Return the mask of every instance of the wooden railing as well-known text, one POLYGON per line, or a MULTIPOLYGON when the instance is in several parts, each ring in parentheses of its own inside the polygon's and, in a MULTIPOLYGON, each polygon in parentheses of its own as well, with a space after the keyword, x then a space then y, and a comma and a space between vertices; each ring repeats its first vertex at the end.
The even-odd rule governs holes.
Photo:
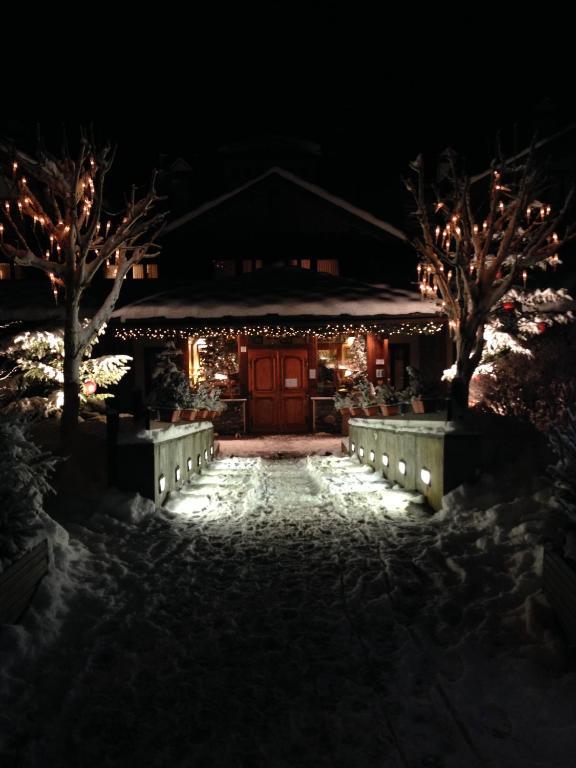
POLYGON ((0 574, 0 623, 12 624, 17 623, 25 611, 44 575, 49 571, 49 559, 48 542, 46 538, 29 551, 0 574))

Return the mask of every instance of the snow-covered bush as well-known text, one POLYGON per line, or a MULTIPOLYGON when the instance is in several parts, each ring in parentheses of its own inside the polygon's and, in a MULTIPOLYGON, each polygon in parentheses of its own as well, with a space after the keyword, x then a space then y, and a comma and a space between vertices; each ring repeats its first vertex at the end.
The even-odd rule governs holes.
POLYGON ((557 463, 548 469, 555 486, 555 494, 557 501, 570 518, 576 524, 576 411, 574 407, 575 398, 572 399, 572 407, 567 408, 565 422, 558 426, 553 427, 550 434, 550 444, 557 458, 557 463))
POLYGON ((478 382, 479 407, 503 415, 507 415, 531 422, 542 432, 547 432, 553 427, 562 423, 574 396, 574 382, 576 378, 576 330, 571 326, 554 326, 530 338, 526 344, 529 355, 512 351, 498 356, 491 364, 491 374, 480 378, 478 382))
POLYGON ((0 464, 2 468, 0 475, 0 570, 26 548, 26 541, 33 538, 42 525, 40 518, 45 496, 54 490, 48 481, 58 459, 44 452, 30 439, 28 422, 18 418, 4 416, 0 418, 0 464))
POLYGON ((206 410, 221 413, 226 409, 226 404, 221 401, 220 396, 220 391, 219 387, 211 386, 207 381, 199 384, 196 391, 192 393, 192 399, 190 407, 199 410, 206 410))

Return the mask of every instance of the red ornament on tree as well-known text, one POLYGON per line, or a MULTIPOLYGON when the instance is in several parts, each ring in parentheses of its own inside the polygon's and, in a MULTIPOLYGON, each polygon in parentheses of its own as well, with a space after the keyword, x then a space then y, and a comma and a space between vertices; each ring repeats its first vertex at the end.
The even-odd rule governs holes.
POLYGON ((540 333, 544 333, 547 328, 547 324, 545 322, 541 321, 537 323, 537 326, 540 333))
POLYGON ((509 312, 514 310, 515 306, 515 302, 511 301, 503 301, 502 306, 503 310, 509 312))
POLYGON ((96 381, 90 380, 85 380, 83 386, 84 394, 88 396, 95 394, 97 387, 96 381))

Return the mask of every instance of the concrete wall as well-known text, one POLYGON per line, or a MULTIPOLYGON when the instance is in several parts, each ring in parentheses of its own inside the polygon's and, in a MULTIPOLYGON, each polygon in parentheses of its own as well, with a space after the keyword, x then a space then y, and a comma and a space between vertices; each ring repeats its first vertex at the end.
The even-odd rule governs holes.
POLYGON ((417 490, 425 496, 429 504, 436 510, 440 509, 443 495, 462 483, 475 477, 481 464, 483 439, 479 433, 451 431, 450 423, 436 420, 381 419, 377 420, 354 418, 349 421, 349 455, 356 455, 361 463, 371 465, 386 478, 409 490, 417 490), (430 471, 430 483, 426 484, 421 477, 421 469, 430 471), (400 462, 404 462, 405 468, 404 474, 400 470, 400 462), (388 458, 388 467, 383 462, 383 455, 388 458))
POLYGON ((161 506, 167 498, 169 492, 180 489, 193 474, 199 473, 212 461, 214 449, 213 425, 206 421, 173 426, 141 432, 134 435, 122 435, 116 448, 117 478, 115 484, 122 490, 138 492, 161 506), (165 488, 160 489, 160 479, 163 475, 165 488), (179 467, 179 480, 175 474, 179 467))

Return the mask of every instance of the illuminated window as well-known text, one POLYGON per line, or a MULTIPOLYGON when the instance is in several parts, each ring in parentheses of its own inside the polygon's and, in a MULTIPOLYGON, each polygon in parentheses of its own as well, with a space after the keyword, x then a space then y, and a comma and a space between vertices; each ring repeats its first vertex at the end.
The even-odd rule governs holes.
POLYGON ((148 279, 158 279, 158 265, 156 264, 147 264, 146 267, 146 275, 148 279))
POLYGON ((310 259, 302 259, 301 261, 300 259, 300 264, 301 268, 306 269, 310 269, 310 259))
POLYGON ((253 268, 252 260, 250 259, 244 259, 242 262, 242 270, 244 273, 251 272, 253 268))
POLYGON ((317 264, 317 271, 331 274, 337 276, 339 273, 338 260, 334 259, 318 259, 317 264))
POLYGON ((116 275, 117 269, 118 268, 114 265, 110 264, 106 264, 104 268, 104 277, 107 279, 114 279, 116 275))
POLYGON ((10 280, 11 278, 11 273, 10 264, 7 264, 4 263, 0 264, 0 280, 10 280))
POLYGON ((137 264, 133 266, 132 271, 132 275, 133 279, 144 279, 145 275, 144 266, 143 264, 137 264))

